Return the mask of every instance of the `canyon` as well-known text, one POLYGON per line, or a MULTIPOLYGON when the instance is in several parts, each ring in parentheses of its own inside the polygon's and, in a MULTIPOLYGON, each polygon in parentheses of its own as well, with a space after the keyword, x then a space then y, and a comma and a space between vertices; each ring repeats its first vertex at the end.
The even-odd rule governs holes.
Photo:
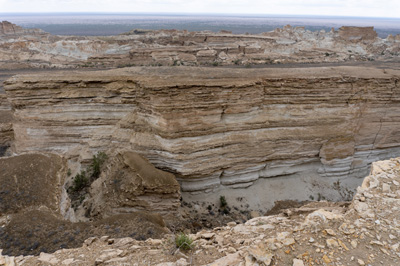
MULTIPOLYGON (((201 245, 214 245, 206 241, 214 239, 223 250, 196 262, 199 266, 227 256, 239 266, 242 260, 269 265, 284 255, 272 255, 270 262, 260 262, 257 253, 266 251, 264 247, 249 247, 260 242, 254 234, 261 223, 271 230, 269 220, 284 221, 295 229, 295 222, 280 218, 293 212, 302 213, 301 208, 331 211, 353 223, 356 211, 365 219, 360 223, 368 223, 373 218, 361 212, 373 208, 365 198, 384 200, 386 196, 396 199, 398 158, 382 166, 389 177, 381 177, 375 168, 367 178, 372 162, 400 157, 400 70, 399 65, 400 35, 378 38, 372 27, 342 27, 337 30, 312 32, 300 27, 286 27, 258 35, 237 35, 224 31, 218 33, 169 30, 135 30, 118 36, 106 37, 55 36, 36 29, 28 30, 3 21, 0 28, 0 202, 0 247, 6 255, 41 255, 37 257, 0 257, 0 265, 11 260, 34 266, 38 260, 45 264, 58 264, 67 259, 46 254, 64 248, 89 247, 94 242, 98 253, 115 243, 116 252, 96 264, 113 265, 111 258, 126 257, 128 244, 136 246, 139 256, 143 245, 150 249, 168 242, 164 235, 186 230, 192 233, 232 222, 225 228, 191 235, 201 245), (222 245, 214 232, 219 230, 253 236, 247 243, 245 252, 236 245, 222 245), (393 179, 393 194, 380 197, 368 196, 381 191, 368 183, 372 178, 393 179), (27 217, 35 217, 31 227, 19 223, 27 217), (248 220, 269 213, 275 209, 282 214, 248 220), (309 206, 284 211, 286 204, 309 206), (25 244, 18 241, 23 235, 29 235, 25 244), (64 229, 65 238, 57 239, 64 229), (53 232, 46 239, 45 232, 53 232)), ((381 245, 389 253, 383 260, 396 256, 395 236, 381 245)), ((188 263, 186 255, 175 250, 172 265, 179 265, 176 254, 188 263)), ((334 261, 331 254, 319 252, 328 259, 334 261)), ((65 264, 80 264, 75 259, 65 264)), ((338 230, 335 223, 326 226, 338 230)), ((341 252, 348 249, 341 243, 341 252)), ((392 191, 385 185, 385 193, 392 191)), ((220 265, 226 258, 214 265, 220 265)))
POLYGON ((132 150, 142 155, 158 168, 174 173, 180 184, 184 197, 216 201, 220 195, 225 194, 233 202, 238 197, 246 198, 241 204, 248 204, 254 209, 265 211, 273 206, 273 201, 287 199, 308 200, 322 194, 327 199, 333 200, 350 199, 352 195, 343 195, 349 191, 354 190, 368 171, 370 162, 399 155, 399 84, 400 70, 352 67, 335 67, 252 69, 225 69, 180 67, 132 68, 83 73, 49 73, 45 75, 15 76, 4 82, 7 96, 14 110, 14 148, 17 153, 36 152, 49 152, 62 155, 73 163, 79 163, 91 158, 92 154, 102 151, 112 154, 114 150, 132 150), (273 192, 280 183, 289 184, 292 189, 285 194, 273 192), (249 191, 256 196, 254 202, 246 196, 249 191), (342 186, 336 191, 330 188, 337 182, 342 186))

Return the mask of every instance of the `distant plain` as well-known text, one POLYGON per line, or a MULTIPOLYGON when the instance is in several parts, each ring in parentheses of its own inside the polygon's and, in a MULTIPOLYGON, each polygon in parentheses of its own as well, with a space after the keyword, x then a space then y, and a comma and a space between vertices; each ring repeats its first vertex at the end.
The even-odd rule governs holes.
POLYGON ((313 31, 322 30, 329 31, 332 27, 336 29, 342 26, 374 26, 380 38, 386 38, 388 34, 400 34, 400 18, 383 18, 349 17, 308 16, 278 15, 263 15, 191 14, 131 14, 79 13, 0 13, 0 21, 5 20, 27 28, 39 28, 52 34, 61 35, 103 36, 120 34, 135 29, 171 29, 195 31, 209 30, 215 32, 222 30, 226 30, 231 31, 236 34, 256 34, 270 31, 288 24, 295 26, 305 26, 306 29, 313 31))

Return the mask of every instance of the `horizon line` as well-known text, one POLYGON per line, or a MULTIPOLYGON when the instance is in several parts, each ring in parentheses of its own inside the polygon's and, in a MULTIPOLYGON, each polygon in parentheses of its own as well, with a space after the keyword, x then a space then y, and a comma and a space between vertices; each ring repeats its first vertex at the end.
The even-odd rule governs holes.
POLYGON ((363 16, 355 15, 357 16, 339 15, 326 15, 304 14, 278 14, 256 13, 214 13, 192 12, 108 12, 78 11, 67 11, 63 12, 57 11, 51 12, 0 12, 0 15, 30 15, 53 14, 64 15, 73 14, 80 15, 78 14, 109 15, 165 15, 196 16, 206 15, 217 16, 272 16, 277 16, 281 17, 285 16, 294 17, 301 17, 308 16, 306 17, 327 18, 345 18, 384 19, 400 19, 400 17, 390 17, 368 16, 363 16))

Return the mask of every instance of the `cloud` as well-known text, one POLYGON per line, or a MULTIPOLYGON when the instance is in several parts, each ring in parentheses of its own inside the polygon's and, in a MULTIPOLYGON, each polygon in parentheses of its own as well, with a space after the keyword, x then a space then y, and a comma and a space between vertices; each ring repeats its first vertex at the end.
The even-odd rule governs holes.
POLYGON ((396 0, 379 1, 373 0, 306 0, 251 0, 247 1, 241 0, 193 0, 191 1, 183 0, 82 0, 0 0, 0 12, 164 12, 205 13, 241 13, 264 14, 283 14, 316 15, 372 16, 393 17, 400 17, 400 1, 396 0))

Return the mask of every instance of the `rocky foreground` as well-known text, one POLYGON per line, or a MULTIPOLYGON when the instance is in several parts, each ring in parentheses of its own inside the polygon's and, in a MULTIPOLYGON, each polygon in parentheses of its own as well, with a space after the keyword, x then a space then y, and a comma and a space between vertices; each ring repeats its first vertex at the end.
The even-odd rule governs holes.
POLYGON ((81 248, 59 250, 52 254, 42 253, 38 256, 0 257, 0 265, 156 265, 161 266, 184 265, 284 265, 399 265, 400 261, 400 195, 400 158, 373 163, 370 175, 365 178, 363 184, 358 189, 350 205, 346 207, 320 202, 294 209, 289 209, 278 215, 258 217, 248 221, 244 224, 229 223, 225 226, 189 235, 194 241, 194 247, 188 251, 182 251, 176 248, 173 234, 167 234, 160 240, 149 239, 145 241, 138 241, 131 238, 114 239, 107 236, 88 238, 81 248))

